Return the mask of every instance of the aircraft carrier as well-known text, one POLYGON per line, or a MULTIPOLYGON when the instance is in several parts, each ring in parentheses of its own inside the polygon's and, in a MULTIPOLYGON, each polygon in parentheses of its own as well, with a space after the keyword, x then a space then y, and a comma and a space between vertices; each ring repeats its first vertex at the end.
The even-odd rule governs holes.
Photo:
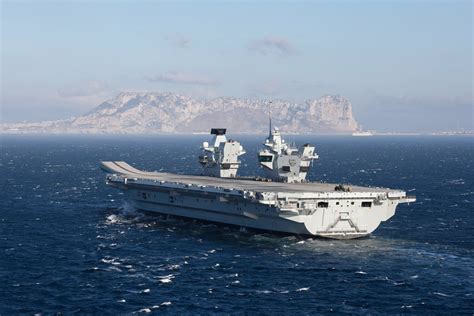
POLYGON ((318 159, 314 146, 307 144, 298 149, 293 145, 286 144, 277 128, 272 129, 270 124, 270 133, 257 157, 266 175, 265 178, 244 178, 236 176, 241 161, 237 158, 246 152, 238 141, 227 140, 225 136, 226 130, 219 128, 210 130, 214 137, 212 143, 204 142, 201 147, 203 154, 198 158, 203 170, 203 175, 184 175, 161 172, 150 172, 139 170, 122 161, 107 161, 101 162, 102 169, 107 172, 106 184, 123 191, 128 201, 136 208, 140 210, 271 231, 340 239, 348 239, 362 237, 372 233, 380 224, 393 216, 399 203, 415 202, 415 197, 407 196, 405 191, 392 189, 312 182, 306 181, 306 175, 314 159, 318 159))

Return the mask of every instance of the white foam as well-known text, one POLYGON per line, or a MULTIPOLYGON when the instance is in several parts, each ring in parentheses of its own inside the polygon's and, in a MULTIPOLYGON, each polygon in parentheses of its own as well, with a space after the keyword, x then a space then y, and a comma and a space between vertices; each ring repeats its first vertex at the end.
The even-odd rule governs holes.
POLYGON ((117 215, 113 214, 108 216, 107 216, 106 220, 107 224, 114 224, 120 222, 120 218, 117 215))
POLYGON ((173 278, 175 277, 174 275, 170 274, 171 275, 162 276, 158 276, 159 280, 158 281, 162 283, 171 283, 173 278))
POLYGON ((171 283, 172 282, 171 278, 166 278, 164 279, 163 279, 158 280, 162 283, 171 283))
POLYGON ((437 295, 443 297, 453 297, 453 295, 449 295, 441 292, 435 292, 432 294, 437 295))
POLYGON ((176 270, 180 268, 180 265, 176 264, 177 265, 172 265, 168 266, 168 269, 171 270, 176 270))
POLYGON ((307 291, 311 288, 309 287, 305 287, 298 289, 295 291, 299 292, 303 291, 307 291))

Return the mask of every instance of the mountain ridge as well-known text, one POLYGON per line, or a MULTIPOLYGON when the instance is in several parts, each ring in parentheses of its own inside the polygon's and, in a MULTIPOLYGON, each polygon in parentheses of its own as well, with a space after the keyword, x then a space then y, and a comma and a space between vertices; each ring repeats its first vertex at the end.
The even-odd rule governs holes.
POLYGON ((268 116, 271 112, 274 125, 279 127, 283 132, 307 134, 332 133, 350 133, 358 129, 358 124, 352 114, 352 105, 347 99, 339 95, 326 95, 316 99, 309 99, 302 103, 296 103, 283 100, 273 100, 270 106, 270 101, 251 99, 246 99, 227 97, 220 97, 204 100, 196 99, 179 94, 167 92, 154 93, 148 92, 122 92, 114 97, 100 104, 92 110, 81 116, 68 119, 30 123, 8 123, 0 125, 0 132, 25 133, 78 133, 139 134, 195 133, 206 132, 213 126, 226 127, 236 133, 266 133, 268 116))

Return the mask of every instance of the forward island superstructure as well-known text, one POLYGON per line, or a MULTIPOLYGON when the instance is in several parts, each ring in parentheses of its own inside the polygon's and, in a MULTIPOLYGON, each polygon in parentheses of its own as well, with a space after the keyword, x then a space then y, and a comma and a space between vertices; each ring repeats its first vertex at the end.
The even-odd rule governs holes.
POLYGON ((272 180, 290 183, 304 182, 311 163, 314 159, 318 159, 318 155, 315 152, 315 147, 309 144, 305 144, 299 149, 294 146, 286 143, 277 127, 272 129, 271 120, 270 118, 269 131, 269 136, 265 140, 264 144, 265 148, 259 151, 258 156, 259 164, 264 170, 266 177, 272 180))
POLYGON ((380 224, 393 216, 397 205, 401 203, 414 202, 415 197, 408 197, 405 191, 380 188, 341 185, 306 181, 306 177, 311 161, 318 158, 314 146, 307 144, 298 149, 294 146, 287 145, 281 137, 279 129, 271 129, 263 148, 258 154, 259 163, 266 171, 269 179, 255 178, 238 178, 237 172, 240 165, 239 156, 246 152, 238 141, 229 141, 224 137, 226 129, 212 129, 211 134, 215 135, 211 145, 205 142, 201 148, 203 153, 199 158, 199 162, 203 168, 203 175, 182 175, 169 173, 141 171, 122 161, 106 161, 101 163, 101 167, 107 172, 106 184, 123 191, 128 201, 135 207, 141 210, 228 224, 270 231, 343 239, 349 239, 365 236, 373 232, 380 224))

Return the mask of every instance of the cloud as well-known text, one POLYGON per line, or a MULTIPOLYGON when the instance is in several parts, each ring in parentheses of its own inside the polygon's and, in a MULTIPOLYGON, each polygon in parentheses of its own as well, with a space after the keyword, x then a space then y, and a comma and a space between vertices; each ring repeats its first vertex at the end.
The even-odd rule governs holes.
POLYGON ((78 86, 70 87, 66 87, 58 90, 58 95, 63 98, 71 98, 91 96, 103 93, 107 90, 107 86, 105 83, 98 81, 89 81, 79 87, 78 86))
POLYGON ((172 71, 161 74, 149 77, 145 77, 146 80, 154 82, 162 82, 176 84, 204 85, 216 85, 217 83, 216 81, 206 76, 188 73, 179 72, 175 71, 172 71))
POLYGON ((180 48, 185 48, 189 47, 192 41, 191 38, 180 34, 174 34, 166 37, 167 40, 173 44, 173 46, 180 48))
POLYGON ((50 104, 59 104, 64 107, 77 108, 75 109, 84 108, 89 108, 103 102, 114 95, 117 91, 108 87, 106 83, 98 81, 90 81, 72 86, 68 86, 58 90, 55 94, 51 94, 48 98, 50 104))
POLYGON ((273 96, 277 95, 281 92, 282 88, 282 84, 279 82, 271 81, 267 81, 262 83, 250 86, 249 88, 251 95, 256 95, 273 96))
POLYGON ((292 44, 290 43, 288 39, 280 37, 267 37, 269 36, 254 40, 248 44, 248 48, 252 51, 265 55, 273 54, 284 55, 290 55, 296 51, 292 44))

